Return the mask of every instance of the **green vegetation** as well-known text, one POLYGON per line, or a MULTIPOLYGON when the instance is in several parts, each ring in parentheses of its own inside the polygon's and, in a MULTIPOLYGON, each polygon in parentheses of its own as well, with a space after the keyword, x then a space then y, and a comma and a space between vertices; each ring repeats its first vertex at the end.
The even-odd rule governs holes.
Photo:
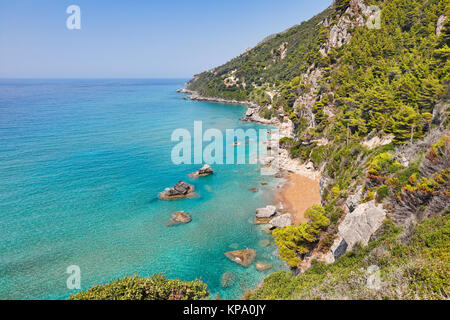
POLYGON ((206 284, 198 280, 187 282, 176 280, 165 279, 165 277, 160 274, 156 274, 148 278, 141 278, 136 275, 132 277, 130 276, 120 279, 115 280, 107 284, 97 285, 85 291, 80 292, 70 297, 69 300, 196 300, 208 298, 209 294, 206 284))
POLYGON ((449 299, 449 293, 450 277, 448 273, 450 266, 450 244, 448 240, 450 235, 450 221, 448 211, 440 215, 422 222, 411 231, 403 230, 387 220, 374 241, 364 248, 359 247, 339 258, 335 263, 327 265, 317 262, 306 272, 296 277, 287 272, 280 272, 272 274, 265 279, 262 287, 254 290, 248 295, 248 299, 449 299), (368 270, 369 266, 377 266, 380 271, 381 283, 379 288, 372 289, 367 286, 368 270))
POLYGON ((381 7, 381 29, 348 26, 351 40, 338 48, 329 47, 330 32, 342 18, 355 19, 361 10, 351 15, 346 10, 354 10, 350 0, 336 0, 335 5, 308 21, 267 39, 252 49, 222 66, 196 76, 187 87, 205 96, 252 101, 262 106, 259 114, 266 119, 277 118, 284 121, 288 118, 294 125, 295 138, 280 138, 280 146, 290 151, 291 156, 304 162, 312 161, 316 168, 321 168, 326 179, 322 195, 322 206, 308 209, 309 222, 275 230, 273 234, 281 256, 291 267, 296 267, 314 247, 324 252, 333 244, 339 222, 347 210, 346 201, 361 186, 361 202, 370 201, 382 202, 391 220, 387 220, 374 241, 364 248, 357 247, 330 265, 317 262, 301 276, 295 277, 288 273, 275 273, 266 278, 262 287, 249 294, 251 299, 337 299, 341 298, 362 299, 372 298, 381 299, 448 299, 449 234, 448 207, 450 169, 448 165, 449 137, 445 135, 427 150, 439 129, 448 129, 448 117, 436 122, 436 104, 447 104, 450 81, 450 18, 446 20, 440 35, 436 34, 437 21, 443 15, 450 17, 450 0, 365 0, 366 6, 375 5, 381 7), (382 285, 381 290, 369 290, 365 284, 367 267, 375 265, 381 269, 382 285), (397 227, 413 216, 420 224, 413 229, 397 227), (441 212, 445 212, 429 220, 423 220, 441 212), (417 146, 414 150, 414 141, 423 140, 417 146))
POLYGON ((279 86, 283 94, 280 98, 280 103, 292 104, 300 89, 298 80, 291 81, 305 71, 313 63, 321 60, 321 56, 318 51, 320 42, 325 35, 321 33, 323 29, 316 25, 330 13, 328 9, 312 19, 278 34, 271 36, 249 51, 233 59, 224 65, 198 75, 189 83, 188 88, 197 91, 202 95, 230 99, 242 100, 251 99, 263 105, 267 104, 270 100, 265 91, 275 86, 279 86), (233 75, 238 80, 236 84, 227 86, 226 79, 233 75))
POLYGON ((280 257, 288 263, 292 267, 297 266, 301 261, 300 256, 306 253, 308 253, 312 243, 316 243, 319 237, 317 237, 321 230, 329 225, 330 221, 325 215, 325 210, 320 206, 316 205, 306 210, 305 215, 309 220, 307 223, 303 223, 298 226, 287 226, 273 231, 273 235, 280 252, 280 257))

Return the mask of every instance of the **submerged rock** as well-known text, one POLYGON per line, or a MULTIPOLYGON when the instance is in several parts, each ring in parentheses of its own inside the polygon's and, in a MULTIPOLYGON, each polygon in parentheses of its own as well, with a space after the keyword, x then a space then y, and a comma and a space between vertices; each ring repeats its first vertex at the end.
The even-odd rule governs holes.
POLYGON ((230 251, 225 253, 225 256, 232 261, 244 267, 246 267, 250 266, 256 256, 256 251, 253 249, 243 249, 245 250, 240 250, 230 251))
POLYGON ((257 188, 252 188, 250 189, 248 190, 255 193, 259 191, 259 189, 257 188))
POLYGON ((261 261, 257 262, 256 263, 256 267, 257 271, 263 272, 264 271, 268 270, 272 268, 272 264, 268 263, 260 262, 261 261))
POLYGON ((290 214, 288 213, 281 215, 276 217, 271 220, 269 224, 270 224, 271 228, 281 228, 285 226, 291 226, 292 224, 292 218, 290 214))
POLYGON ((197 171, 189 175, 192 177, 201 177, 210 175, 214 173, 214 172, 211 166, 207 164, 204 165, 204 166, 197 171))
POLYGON ((171 188, 168 188, 163 192, 158 196, 162 199, 168 200, 188 197, 193 196, 194 186, 182 181, 179 181, 175 186, 171 188))
POLYGON ((167 224, 167 226, 171 226, 175 225, 184 224, 191 222, 191 216, 187 213, 183 211, 179 211, 172 213, 172 217, 167 224))
POLYGON ((275 215, 276 213, 276 207, 271 205, 269 205, 264 208, 260 208, 256 210, 256 217, 259 218, 269 218, 275 215))
POLYGON ((270 240, 267 240, 263 239, 265 240, 260 240, 258 243, 259 246, 263 248, 268 247, 270 244, 270 240))
POLYGON ((238 279, 238 276, 235 274, 231 272, 226 272, 222 275, 221 282, 221 286, 224 288, 230 287, 234 285, 238 279))

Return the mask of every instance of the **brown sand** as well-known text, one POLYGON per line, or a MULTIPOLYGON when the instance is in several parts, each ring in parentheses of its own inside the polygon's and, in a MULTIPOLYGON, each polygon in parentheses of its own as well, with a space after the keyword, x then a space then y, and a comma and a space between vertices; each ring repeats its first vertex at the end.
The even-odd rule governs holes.
POLYGON ((282 203, 283 207, 283 212, 287 212, 291 213, 294 225, 297 225, 308 220, 304 215, 305 211, 312 206, 321 204, 320 189, 319 181, 315 180, 296 174, 291 173, 287 178, 287 182, 282 187, 278 193, 277 198, 277 203, 282 203))

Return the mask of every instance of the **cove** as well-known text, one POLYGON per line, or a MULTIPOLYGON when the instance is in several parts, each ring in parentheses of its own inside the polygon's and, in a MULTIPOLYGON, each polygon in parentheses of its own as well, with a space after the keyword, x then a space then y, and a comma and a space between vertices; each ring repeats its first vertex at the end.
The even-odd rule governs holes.
POLYGON ((215 175, 192 180, 187 175, 199 169, 199 165, 174 165, 171 160, 171 133, 179 127, 193 132, 194 121, 202 121, 204 129, 215 128, 225 133, 226 129, 260 129, 264 126, 239 121, 246 111, 246 107, 182 100, 176 89, 183 87, 184 79, 119 80, 0 80, 0 212, 1 216, 0 251, 0 299, 67 299, 75 290, 67 288, 67 267, 75 265, 80 267, 82 289, 136 273, 144 277, 160 272, 167 277, 185 280, 202 279, 209 287, 211 298, 240 299, 245 290, 254 288, 268 273, 284 269, 284 264, 273 255, 273 241, 263 228, 253 224, 255 209, 273 203, 275 189, 280 180, 270 176, 261 176, 259 166, 255 164, 229 165, 214 165, 215 175), (228 260, 223 252, 247 248, 257 249, 256 261, 271 263, 274 268, 263 273, 256 270, 255 263, 246 269, 228 260), (158 194, 181 179, 193 184, 200 197, 174 201, 159 201, 158 194), (168 228, 166 224, 174 211, 187 211, 192 217, 192 223, 168 228), (222 275, 232 272, 237 280, 223 288, 222 275), (269 240, 271 245, 263 248, 258 245, 263 240, 269 240))

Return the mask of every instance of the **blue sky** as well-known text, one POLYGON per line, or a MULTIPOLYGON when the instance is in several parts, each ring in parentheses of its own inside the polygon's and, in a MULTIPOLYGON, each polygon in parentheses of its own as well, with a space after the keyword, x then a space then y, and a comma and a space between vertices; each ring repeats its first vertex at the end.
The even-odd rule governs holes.
POLYGON ((173 77, 188 78, 195 74, 222 64, 243 52, 245 48, 254 46, 266 36, 283 30, 310 18, 330 5, 331 0, 167 0, 129 0, 125 1, 97 0, 0 0, 0 77, 5 78, 134 78, 173 77), (66 7, 74 4, 81 8, 81 30, 67 30, 66 25, 66 7))

